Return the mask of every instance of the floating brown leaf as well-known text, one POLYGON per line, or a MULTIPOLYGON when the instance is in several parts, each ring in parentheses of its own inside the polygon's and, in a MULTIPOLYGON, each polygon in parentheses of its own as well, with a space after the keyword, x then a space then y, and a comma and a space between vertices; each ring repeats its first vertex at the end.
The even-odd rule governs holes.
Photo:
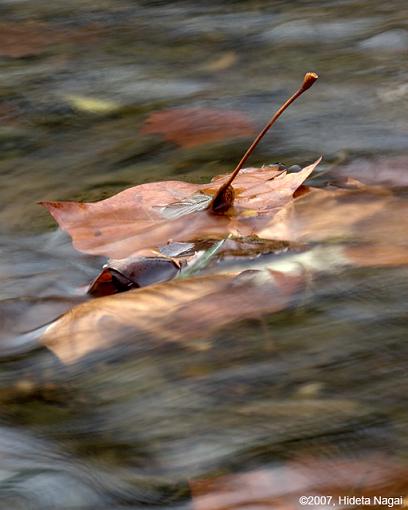
POLYGON ((191 147, 197 145, 241 137, 253 136, 255 129, 253 124, 242 112, 205 108, 175 108, 152 113, 147 119, 141 130, 141 134, 160 134, 168 141, 173 142, 183 147, 191 147))
POLYGON ((291 174, 281 170, 278 165, 244 169, 237 176, 234 182, 235 196, 234 205, 227 214, 220 215, 211 213, 208 209, 211 200, 223 184, 229 180, 229 176, 216 177, 208 184, 193 184, 176 181, 170 181, 144 184, 126 190, 108 199, 94 203, 58 202, 42 202, 63 229, 69 232, 77 249, 86 253, 109 256, 115 258, 124 258, 144 248, 161 246, 166 244, 169 240, 181 242, 210 237, 226 236, 230 233, 237 236, 248 236, 256 234, 267 221, 290 203, 296 190, 312 172, 321 159, 297 173, 291 174))
POLYGON ((218 177, 206 185, 197 185, 174 181, 146 184, 132 188, 106 200, 94 204, 69 202, 42 202, 63 229, 70 233, 77 249, 93 254, 100 254, 118 258, 124 258, 142 249, 162 246, 169 242, 184 242, 207 237, 225 237, 230 234, 238 236, 248 236, 256 234, 269 218, 285 207, 292 199, 294 194, 314 169, 321 159, 297 173, 289 174, 278 165, 242 170, 243 166, 267 131, 291 104, 315 83, 318 77, 315 73, 306 73, 301 86, 276 112, 250 145, 231 175, 218 177))
POLYGON ((256 508, 264 510, 289 510, 301 508, 300 497, 304 495, 308 507, 314 509, 321 507, 354 508, 364 508, 368 503, 363 504, 353 503, 353 498, 366 497, 366 501, 370 500, 369 508, 384 508, 387 504, 378 502, 373 498, 395 498, 400 497, 401 501, 393 500, 396 506, 407 505, 406 495, 408 488, 408 466, 390 457, 374 454, 363 458, 306 459, 292 462, 279 466, 226 476, 207 481, 195 481, 191 484, 194 510, 252 510, 256 508), (351 498, 347 504, 347 497, 351 498))
POLYGON ((73 309, 50 326, 43 335, 42 342, 58 356, 64 363, 72 363, 91 352, 108 348, 125 341, 135 344, 148 338, 161 342, 166 341, 184 341, 193 347, 196 340, 207 339, 211 332, 233 321, 257 316, 263 313, 279 311, 287 306, 294 292, 302 283, 302 279, 298 274, 292 275, 268 271, 250 271, 237 275, 217 275, 180 280, 175 280, 87 302, 73 309))

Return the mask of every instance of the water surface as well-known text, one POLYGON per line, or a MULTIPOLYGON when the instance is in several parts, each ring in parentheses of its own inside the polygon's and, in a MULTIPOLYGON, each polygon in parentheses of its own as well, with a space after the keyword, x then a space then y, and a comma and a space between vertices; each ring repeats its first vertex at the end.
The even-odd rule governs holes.
POLYGON ((251 163, 281 162, 302 165, 324 153, 323 171, 363 158, 370 162, 381 156, 392 172, 397 156, 402 174, 408 143, 407 105, 408 101, 408 8, 405 1, 266 2, 262 1, 210 2, 203 6, 192 2, 72 1, 65 5, 40 1, 1 1, 0 58, 0 252, 1 309, 0 378, 0 494, 1 508, 31 509, 60 508, 192 508, 191 482, 259 469, 275 470, 298 458, 366 460, 372 453, 397 465, 407 459, 406 362, 407 273, 405 268, 346 269, 320 278, 287 311, 225 327, 208 339, 209 349, 192 351, 185 346, 152 347, 147 340, 129 355, 120 349, 67 368, 37 342, 43 326, 86 298, 83 291, 104 260, 79 254, 36 202, 44 199, 99 200, 134 184, 164 179, 180 179, 199 182, 231 169, 250 141, 250 135, 185 148, 156 134, 144 134, 140 131, 149 113, 175 107, 235 109, 260 128, 276 107, 297 87, 305 71, 317 71, 322 79, 285 116, 253 155, 251 163))

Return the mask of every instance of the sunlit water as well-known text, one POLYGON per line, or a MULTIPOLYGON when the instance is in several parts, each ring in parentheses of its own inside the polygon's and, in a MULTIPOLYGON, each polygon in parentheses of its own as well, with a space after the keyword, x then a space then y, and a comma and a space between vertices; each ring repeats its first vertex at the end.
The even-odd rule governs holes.
POLYGON ((37 342, 43 326, 86 298, 84 290, 103 260, 78 254, 35 201, 43 199, 97 200, 136 183, 172 178, 201 181, 230 169, 251 140, 247 137, 183 149, 159 136, 138 134, 149 112, 176 106, 239 109, 259 127, 298 84, 306 70, 318 71, 322 80, 284 118, 254 155, 252 163, 279 161, 304 164, 324 153, 323 169, 361 157, 392 157, 406 154, 408 139, 407 105, 408 101, 408 9, 405 1, 271 2, 211 2, 203 6, 189 2, 122 2, 4 2, 0 4, 2 27, 20 20, 46 24, 54 35, 40 45, 37 35, 26 34, 33 47, 45 47, 19 57, 0 55, 0 226, 1 337, 0 350, 0 509, 90 508, 192 508, 190 481, 261 468, 275 468, 294 458, 364 458, 370 453, 404 462, 408 449, 406 313, 408 296, 406 269, 344 269, 339 273, 317 277, 287 311, 224 328, 208 339, 207 349, 192 350, 183 345, 159 348, 146 342, 125 352, 123 346, 67 368, 37 342), (86 101, 98 98, 109 110, 95 112, 86 101))

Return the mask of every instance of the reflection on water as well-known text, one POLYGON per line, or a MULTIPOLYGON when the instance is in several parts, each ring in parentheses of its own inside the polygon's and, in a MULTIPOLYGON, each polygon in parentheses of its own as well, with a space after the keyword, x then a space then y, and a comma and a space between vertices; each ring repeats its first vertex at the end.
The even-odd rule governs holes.
POLYGON ((408 135, 405 108, 408 96, 406 53, 408 49, 407 5, 405 1, 274 2, 246 1, 200 5, 189 2, 108 2, 73 1, 66 5, 3 1, 0 7, 0 167, 1 281, 0 322, 0 494, 1 508, 137 508, 154 505, 164 508, 252 508, 255 501, 229 495, 234 483, 262 493, 261 503, 272 509, 298 487, 329 495, 335 475, 317 488, 297 466, 313 458, 317 470, 341 458, 360 478, 370 467, 375 471, 361 483, 344 482, 344 492, 364 495, 381 489, 386 495, 405 496, 408 415, 406 409, 406 329, 407 275, 405 269, 347 269, 318 278, 294 299, 293 309, 219 328, 196 350, 184 345, 155 345, 147 338, 132 350, 121 346, 68 367, 37 344, 40 328, 85 298, 84 286, 93 278, 102 261, 74 252, 67 237, 50 230, 52 223, 35 202, 41 199, 98 199, 140 182, 174 178, 201 181, 230 169, 250 140, 245 135, 187 147, 156 134, 143 133, 143 124, 152 112, 178 107, 236 110, 260 127, 279 102, 296 87, 305 70, 317 70, 323 79, 286 115, 253 157, 253 162, 303 163, 324 152, 327 171, 332 163, 350 161, 352 169, 378 155, 387 181, 397 160, 399 174, 403 176, 408 135), (283 481, 279 490, 269 481, 270 472, 283 481), (230 474, 239 472, 246 473, 234 481, 230 474), (215 499, 221 490, 230 499, 215 499))

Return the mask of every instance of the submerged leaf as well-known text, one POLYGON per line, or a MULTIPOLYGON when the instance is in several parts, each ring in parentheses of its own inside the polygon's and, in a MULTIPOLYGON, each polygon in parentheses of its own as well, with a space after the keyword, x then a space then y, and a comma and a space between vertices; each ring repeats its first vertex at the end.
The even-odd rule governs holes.
POLYGON ((23 20, 15 21, 0 21, 0 57, 21 58, 39 55, 55 47, 56 44, 63 43, 80 43, 82 47, 86 44, 97 41, 101 35, 102 26, 95 24, 89 24, 76 29, 70 28, 62 29, 61 25, 56 24, 52 25, 32 19, 27 21, 23 20))
POLYGON ((48 25, 35 21, 22 22, 2 22, 0 25, 0 56, 15 58, 25 57, 39 54, 45 51, 47 47, 54 44, 60 38, 56 32, 51 30, 48 25))
POLYGON ((184 147, 191 147, 197 145, 214 142, 227 139, 234 139, 238 137, 242 137, 253 136, 255 129, 253 124, 242 112, 205 108, 175 108, 171 109, 152 113, 147 119, 141 130, 141 134, 160 134, 167 140, 184 147))
POLYGON ((276 215, 264 229, 259 232, 259 236, 268 239, 285 239, 292 242, 306 243, 329 242, 343 245, 350 259, 358 265, 372 266, 377 265, 399 265, 408 263, 408 200, 404 197, 395 196, 383 189, 375 190, 371 188, 360 187, 353 190, 333 189, 313 189, 307 194, 294 201, 291 208, 286 208, 283 214, 276 215))
MULTIPOLYGON (((375 497, 404 498, 408 488, 408 466, 390 457, 381 455, 370 455, 362 458, 341 457, 330 459, 319 459, 307 458, 272 467, 217 478, 213 480, 199 480, 191 483, 194 510, 251 510, 255 509, 270 510, 289 510, 299 508, 299 497, 304 496, 306 502, 310 502, 310 508, 317 508, 318 506, 347 508, 361 506, 353 502, 353 498, 365 498, 370 501, 370 508, 384 508, 389 502, 375 501, 375 497)), ((402 501, 393 500, 396 506, 401 506, 402 501)))
POLYGON ((302 284, 299 274, 291 275, 268 271, 248 271, 237 276, 229 274, 175 280, 91 301, 75 308, 48 327, 41 341, 65 363, 73 363, 89 353, 125 343, 135 345, 147 339, 159 342, 168 341, 187 342, 192 348, 197 340, 206 339, 215 330, 234 321, 258 316, 264 313, 279 311, 287 306, 293 294, 302 284))

